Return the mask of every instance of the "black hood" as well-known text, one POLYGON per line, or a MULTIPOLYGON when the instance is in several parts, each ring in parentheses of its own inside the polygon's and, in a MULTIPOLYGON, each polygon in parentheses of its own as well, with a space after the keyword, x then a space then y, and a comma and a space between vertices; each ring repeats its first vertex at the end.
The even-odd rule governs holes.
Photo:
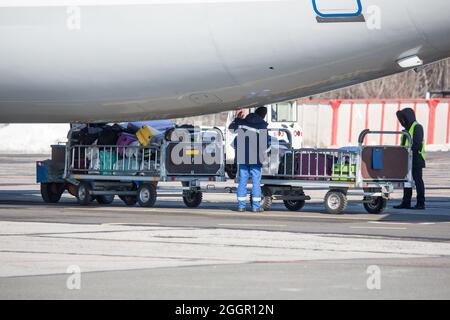
POLYGON ((405 129, 409 130, 414 122, 416 121, 416 117, 413 109, 409 108, 407 108, 397 112, 397 117, 400 122, 405 129))
POLYGON ((245 119, 248 123, 255 127, 259 129, 263 129, 267 128, 268 125, 266 121, 259 116, 258 114, 254 113, 250 113, 245 119))

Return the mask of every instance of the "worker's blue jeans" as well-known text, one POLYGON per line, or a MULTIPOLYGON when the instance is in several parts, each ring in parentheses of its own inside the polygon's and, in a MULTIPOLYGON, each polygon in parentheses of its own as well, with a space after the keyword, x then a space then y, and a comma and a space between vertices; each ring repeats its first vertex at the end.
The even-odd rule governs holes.
POLYGON ((247 195, 247 186, 250 175, 252 180, 252 209, 259 209, 261 206, 261 183, 262 165, 239 165, 239 183, 237 191, 238 203, 238 208, 242 209, 246 209, 247 195))

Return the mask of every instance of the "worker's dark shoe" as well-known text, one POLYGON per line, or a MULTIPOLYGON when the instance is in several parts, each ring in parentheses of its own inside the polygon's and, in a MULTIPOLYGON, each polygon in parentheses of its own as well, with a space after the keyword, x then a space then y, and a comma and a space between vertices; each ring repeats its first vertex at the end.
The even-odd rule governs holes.
POLYGON ((392 207, 395 209, 413 209, 410 207, 412 206, 404 203, 400 203, 402 204, 392 207))
POLYGON ((252 209, 252 212, 255 213, 261 213, 265 211, 263 210, 265 209, 261 208, 254 209, 256 208, 252 209))
POLYGON ((424 210, 426 209, 424 204, 418 204, 411 209, 415 210, 424 210))
POLYGON ((238 208, 236 211, 241 213, 246 212, 246 208, 238 208))

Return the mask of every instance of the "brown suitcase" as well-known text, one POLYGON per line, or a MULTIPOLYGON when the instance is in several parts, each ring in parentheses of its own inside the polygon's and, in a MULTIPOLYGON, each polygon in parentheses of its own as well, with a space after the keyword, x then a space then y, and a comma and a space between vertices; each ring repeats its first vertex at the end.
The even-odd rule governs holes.
POLYGON ((363 179, 374 180, 391 180, 395 181, 402 180, 407 180, 408 172, 409 156, 408 151, 406 148, 399 146, 367 146, 363 148, 362 155, 362 164, 361 171, 363 179), (373 169, 373 153, 375 149, 382 149, 382 159, 383 165, 381 170, 377 170, 373 169))

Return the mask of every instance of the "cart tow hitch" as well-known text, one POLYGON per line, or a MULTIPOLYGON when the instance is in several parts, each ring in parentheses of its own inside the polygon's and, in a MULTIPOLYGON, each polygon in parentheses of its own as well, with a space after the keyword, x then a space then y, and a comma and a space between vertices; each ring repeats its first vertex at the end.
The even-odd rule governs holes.
POLYGON ((389 199, 391 194, 394 192, 394 188, 392 184, 388 184, 383 186, 382 187, 383 198, 388 199, 389 199))
POLYGON ((226 194, 227 193, 233 194, 237 193, 237 188, 235 187, 225 187, 226 194))

